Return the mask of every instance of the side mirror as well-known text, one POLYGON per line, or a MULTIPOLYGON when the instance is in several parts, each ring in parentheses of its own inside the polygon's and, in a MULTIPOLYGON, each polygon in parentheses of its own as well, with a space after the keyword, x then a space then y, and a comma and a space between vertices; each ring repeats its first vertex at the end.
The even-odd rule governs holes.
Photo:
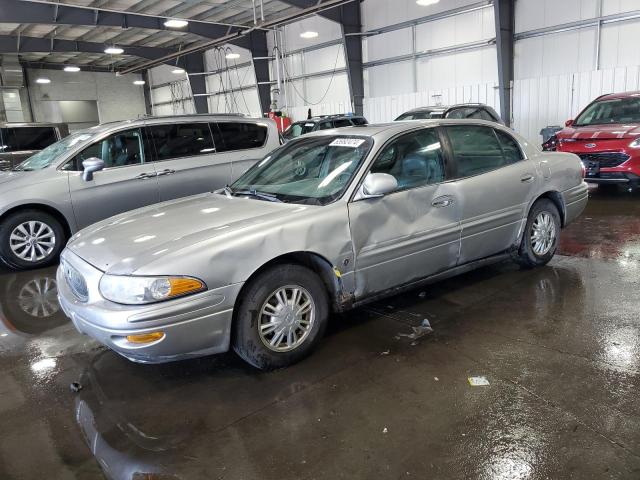
POLYGON ((82 177, 84 181, 93 181, 93 174, 98 171, 103 170, 105 167, 104 161, 98 158, 94 157, 85 160, 82 162, 83 170, 84 168, 82 177))
POLYGON ((573 119, 570 119, 565 122, 565 126, 568 127, 572 125, 573 125, 574 121, 573 119))
POLYGON ((389 193, 396 191, 399 186, 395 177, 389 174, 383 173, 368 173, 362 186, 362 193, 361 198, 376 198, 381 197, 389 193))

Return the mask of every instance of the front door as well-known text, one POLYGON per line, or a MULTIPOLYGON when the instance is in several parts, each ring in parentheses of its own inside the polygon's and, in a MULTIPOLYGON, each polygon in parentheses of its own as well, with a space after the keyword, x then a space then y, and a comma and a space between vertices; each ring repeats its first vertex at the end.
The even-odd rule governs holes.
POLYGON ((456 185, 448 182, 447 167, 438 132, 435 128, 424 128, 401 136, 389 142, 379 153, 370 170, 374 173, 386 173, 394 176, 398 182, 398 190, 380 198, 373 198, 354 201, 349 204, 350 225, 356 260, 356 299, 402 285, 452 267, 456 265, 460 246, 460 232, 456 185))
POLYGON ((87 147, 75 157, 66 169, 70 170, 69 181, 71 199, 78 227, 82 228, 101 220, 120 213, 159 202, 157 178, 153 164, 145 162, 145 151, 141 128, 136 128, 117 132, 87 147), (82 161, 92 157, 101 158, 105 164, 105 169, 94 174, 93 180, 87 182, 82 179, 82 161))
POLYGON ((513 137, 502 130, 480 125, 452 125, 445 127, 450 143, 456 169, 457 184, 461 193, 459 200, 462 234, 459 264, 465 263, 490 256, 505 251, 516 244, 522 221, 526 217, 527 209, 538 182, 537 171, 533 162, 525 158, 518 144, 513 137))

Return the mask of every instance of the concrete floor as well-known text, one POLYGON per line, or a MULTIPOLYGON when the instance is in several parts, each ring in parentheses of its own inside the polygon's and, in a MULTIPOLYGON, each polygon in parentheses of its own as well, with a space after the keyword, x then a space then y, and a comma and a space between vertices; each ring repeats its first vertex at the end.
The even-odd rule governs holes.
POLYGON ((425 479, 640 479, 640 283, 640 195, 594 192, 582 219, 565 231, 560 254, 548 267, 524 272, 510 264, 495 265, 334 318, 328 335, 314 356, 290 369, 258 374, 231 354, 160 366, 134 365, 76 333, 55 304, 54 269, 25 273, 0 272, 0 479, 46 478, 181 479, 203 478, 252 479, 420 478, 425 479), (427 317, 435 331, 416 340, 407 336, 427 317), (485 376, 491 385, 473 387, 466 381, 469 376, 485 376), (69 389, 71 381, 80 381, 84 388, 77 394, 69 389))

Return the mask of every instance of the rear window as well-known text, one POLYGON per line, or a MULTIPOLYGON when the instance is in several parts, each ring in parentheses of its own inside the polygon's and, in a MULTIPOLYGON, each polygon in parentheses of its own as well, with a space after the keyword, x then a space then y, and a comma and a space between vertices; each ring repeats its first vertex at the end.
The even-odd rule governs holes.
POLYGON ((250 149, 264 146, 267 136, 267 126, 252 123, 234 122, 220 122, 216 124, 212 124, 212 129, 217 125, 218 131, 216 137, 222 141, 216 141, 216 148, 218 152, 250 149))
POLYGON ((148 131, 153 141, 156 153, 156 159, 160 161, 169 159, 209 154, 216 151, 215 150, 208 123, 195 123, 193 124, 172 124, 149 126, 148 131))
POLYGON ((357 126, 363 125, 367 125, 367 123, 368 123, 366 119, 361 117, 353 117, 352 120, 353 124, 357 126))
POLYGON ((29 150, 42 150, 53 143, 57 141, 56 129, 52 127, 11 127, 11 128, 1 128, 2 144, 0 148, 2 152, 13 152, 29 150))

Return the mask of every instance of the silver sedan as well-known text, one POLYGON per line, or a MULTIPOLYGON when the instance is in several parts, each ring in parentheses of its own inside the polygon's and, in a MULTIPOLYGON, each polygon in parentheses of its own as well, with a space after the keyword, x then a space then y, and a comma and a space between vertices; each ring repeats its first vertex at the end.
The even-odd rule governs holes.
POLYGON ((282 367, 302 359, 319 343, 331 312, 342 311, 422 283, 460 273, 489 262, 512 258, 528 268, 547 264, 557 249, 561 229, 582 213, 588 198, 580 161, 572 154, 544 153, 501 125, 480 121, 440 120, 357 127, 314 133, 291 142, 271 153, 226 189, 140 209, 105 220, 74 235, 62 255, 58 276, 60 304, 79 330, 133 361, 155 363, 222 352, 232 347, 244 360, 262 369, 282 367))

